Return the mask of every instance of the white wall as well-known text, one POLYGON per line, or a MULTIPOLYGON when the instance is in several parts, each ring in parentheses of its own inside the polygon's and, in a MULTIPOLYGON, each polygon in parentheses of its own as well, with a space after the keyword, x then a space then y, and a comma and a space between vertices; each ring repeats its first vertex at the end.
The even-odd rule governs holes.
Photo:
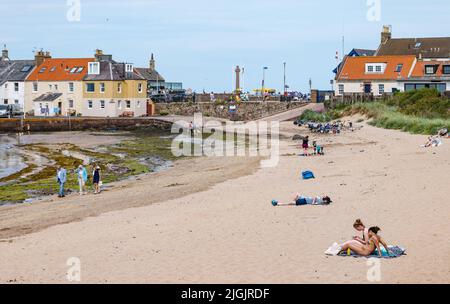
POLYGON ((146 115, 147 111, 147 100, 139 98, 137 99, 118 99, 104 98, 106 99, 96 98, 88 99, 84 98, 82 106, 82 116, 93 117, 117 117, 121 115, 126 111, 130 111, 134 112, 134 116, 138 117, 146 115), (105 108, 101 108, 101 100, 105 100, 105 108), (126 108, 126 100, 130 100, 130 108, 126 108), (88 108, 89 101, 92 101, 92 108, 88 108), (119 108, 119 100, 121 105, 119 108))
MULTIPOLYGON (((359 93, 364 93, 364 84, 369 82, 342 81, 340 82, 336 82, 334 88, 336 96, 341 96, 339 93, 339 85, 342 84, 344 85, 344 94, 359 93)), ((379 84, 384 84, 384 93, 392 93, 392 89, 396 89, 402 92, 404 91, 404 85, 400 83, 391 81, 371 81, 372 88, 372 92, 374 96, 379 96, 383 94, 379 92, 379 84)))
POLYGON ((8 104, 15 104, 16 102, 21 105, 22 109, 24 108, 25 90, 25 83, 23 82, 7 82, 0 86, 0 104, 5 104, 5 99, 9 100, 8 101, 8 104), (18 83, 19 87, 19 89, 16 93, 15 88, 15 83, 18 83))

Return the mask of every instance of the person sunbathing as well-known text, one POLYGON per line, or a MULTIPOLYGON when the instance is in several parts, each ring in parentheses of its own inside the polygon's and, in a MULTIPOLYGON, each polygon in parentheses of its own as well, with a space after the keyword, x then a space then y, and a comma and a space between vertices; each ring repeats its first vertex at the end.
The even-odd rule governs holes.
POLYGON ((367 244, 364 244, 357 240, 352 240, 339 245, 334 248, 330 248, 327 253, 332 253, 337 255, 341 252, 346 251, 349 249, 358 255, 363 256, 369 256, 373 254, 376 249, 379 257, 384 256, 380 246, 380 242, 389 255, 389 250, 387 245, 385 241, 377 234, 381 229, 378 227, 371 227, 368 232, 369 236, 369 240, 367 244))
POLYGON ((275 206, 294 206, 313 205, 328 205, 332 203, 332 200, 327 196, 319 197, 321 196, 313 197, 308 197, 297 194, 292 202, 286 203, 279 202, 275 200, 272 201, 272 205, 275 206))
POLYGON ((353 239, 358 241, 363 244, 368 244, 369 236, 369 228, 366 227, 361 220, 362 219, 357 219, 353 225, 354 229, 360 232, 362 232, 362 238, 358 236, 354 236, 353 239))

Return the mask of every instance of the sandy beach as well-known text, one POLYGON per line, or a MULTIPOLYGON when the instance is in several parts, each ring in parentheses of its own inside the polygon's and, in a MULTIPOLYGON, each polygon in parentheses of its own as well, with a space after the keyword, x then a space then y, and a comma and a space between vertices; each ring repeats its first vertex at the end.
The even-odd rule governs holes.
MULTIPOLYGON (((356 234, 352 227, 353 220, 360 218, 368 225, 381 226, 381 234, 390 244, 405 247, 408 255, 393 260, 381 260, 381 283, 450 283, 450 258, 449 233, 450 206, 447 199, 449 195, 450 142, 446 141, 441 147, 425 149, 419 146, 426 142, 426 137, 371 127, 365 123, 357 123, 358 130, 337 135, 319 136, 318 141, 324 145, 326 155, 321 157, 299 157, 298 145, 291 140, 281 140, 280 164, 274 168, 259 168, 259 160, 255 158, 200 158, 181 161, 175 169, 142 177, 138 180, 120 182, 112 189, 97 196, 70 196, 63 200, 51 198, 43 202, 0 208, 0 283, 66 283, 67 260, 74 256, 81 260, 81 283, 367 283, 367 258, 327 257, 323 252, 333 243, 347 240, 356 234), (290 200, 296 192, 306 195, 328 195, 335 201, 331 206, 271 207, 271 199, 290 200), (306 168, 316 173, 316 180, 300 180, 300 172, 306 168)), ((302 132, 289 121, 281 124, 283 135, 290 136, 302 132)))

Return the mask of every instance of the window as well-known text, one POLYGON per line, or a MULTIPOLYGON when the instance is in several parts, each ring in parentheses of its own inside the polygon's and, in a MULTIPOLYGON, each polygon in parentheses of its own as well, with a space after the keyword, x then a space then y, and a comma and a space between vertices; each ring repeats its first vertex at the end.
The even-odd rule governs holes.
POLYGON ((4 104, 8 104, 8 99, 4 99, 4 104))
POLYGON ((100 63, 98 62, 90 62, 88 65, 88 74, 95 75, 99 75, 100 73, 100 63))
POLYGON ((382 67, 379 65, 377 65, 376 68, 376 72, 382 72, 382 67))
POLYGON ((118 83, 118 93, 121 93, 122 91, 122 83, 118 83))
POLYGON ((77 71, 77 67, 73 67, 70 71, 71 74, 72 72, 72 74, 76 72, 77 71))
POLYGON ((92 100, 88 100, 88 109, 92 109, 93 107, 93 101, 92 100))
POLYGON ((68 88, 69 92, 74 92, 74 84, 75 83, 71 82, 68 84, 68 88))
POLYGON ((58 85, 56 83, 55 85, 55 89, 57 92, 58 88, 58 85))
POLYGON ((8 88, 8 84, 6 82, 4 86, 5 88, 6 90, 8 88))
POLYGON ((139 101, 137 101, 137 108, 140 108, 141 106, 141 102, 139 101))
POLYGON ((421 42, 418 42, 416 43, 414 48, 417 49, 419 49, 421 46, 422 45, 421 42))
POLYGON ((398 64, 396 68, 395 72, 400 73, 402 71, 403 65, 404 64, 398 64))
POLYGON ((131 64, 126 64, 125 67, 125 71, 128 73, 132 73, 133 71, 133 65, 131 64))
POLYGON ((29 72, 31 70, 32 66, 28 65, 25 65, 21 70, 21 72, 29 72))
POLYGON ((105 107, 105 102, 106 101, 102 100, 101 99, 100 104, 101 109, 104 109, 105 107))
POLYGON ((46 71, 46 67, 42 67, 39 72, 40 73, 44 73, 46 71))
POLYGON ((342 95, 344 94, 344 85, 343 84, 339 84, 339 94, 342 95))
POLYGON ((385 85, 383 84, 379 84, 379 94, 381 95, 385 93, 385 85))
POLYGON ((435 74, 436 72, 435 66, 431 65, 427 65, 426 67, 425 65, 425 74, 431 75, 429 74, 435 74))
POLYGON ((56 66, 53 66, 50 71, 50 72, 54 72, 56 70, 56 66))
POLYGON ((143 87, 142 83, 139 83, 138 86, 138 92, 141 93, 142 93, 143 89, 143 87))
POLYGON ((450 65, 444 65, 443 68, 443 74, 450 74, 450 65))
POLYGON ((37 92, 38 90, 38 84, 39 83, 35 82, 33 84, 33 92, 37 92))
POLYGON ((71 99, 70 98, 68 102, 69 106, 67 107, 72 108, 74 107, 74 101, 71 99))
POLYGON ((368 72, 374 72, 374 67, 372 66, 368 66, 368 70, 367 68, 368 72))
POLYGON ((105 92, 105 83, 100 83, 100 92, 103 93, 105 92))
POLYGON ((17 92, 19 91, 19 83, 14 83, 14 91, 17 92))
POLYGON ((127 109, 131 108, 131 102, 132 101, 128 100, 126 102, 126 108, 129 108, 127 109))
POLYGON ((84 67, 78 67, 77 71, 75 72, 77 73, 81 73, 84 69, 84 67))
POLYGON ((50 83, 49 86, 49 90, 52 90, 53 87, 50 83))
POLYGON ((16 99, 14 102, 15 104, 19 104, 19 100, 16 99))
POLYGON ((89 93, 94 92, 95 92, 95 84, 93 83, 87 83, 86 86, 86 92, 91 92, 89 93))

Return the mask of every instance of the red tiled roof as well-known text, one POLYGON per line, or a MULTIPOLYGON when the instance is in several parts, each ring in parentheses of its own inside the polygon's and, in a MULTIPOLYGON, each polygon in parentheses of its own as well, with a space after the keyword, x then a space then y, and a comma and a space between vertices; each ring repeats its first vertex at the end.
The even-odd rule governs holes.
POLYGON ((402 55, 400 56, 373 56, 351 57, 347 57, 341 70, 338 76, 338 80, 396 80, 400 78, 407 78, 416 59, 416 57, 412 55, 402 55), (384 73, 366 73, 366 64, 370 63, 384 63, 386 66, 384 73), (401 63, 403 66, 400 73, 396 72, 397 66, 401 63))
MULTIPOLYGON (((418 61, 412 72, 411 77, 417 77, 432 76, 439 77, 444 76, 443 71, 443 66, 446 65, 450 65, 450 61, 418 61), (427 65, 433 65, 438 66, 436 74, 430 75, 426 75, 425 72, 425 66, 429 66, 427 65)), ((450 76, 450 75, 444 75, 446 76, 450 76)))
POLYGON ((27 81, 81 81, 87 73, 88 69, 88 63, 96 60, 93 58, 51 58, 47 59, 30 74, 26 80, 27 81))

